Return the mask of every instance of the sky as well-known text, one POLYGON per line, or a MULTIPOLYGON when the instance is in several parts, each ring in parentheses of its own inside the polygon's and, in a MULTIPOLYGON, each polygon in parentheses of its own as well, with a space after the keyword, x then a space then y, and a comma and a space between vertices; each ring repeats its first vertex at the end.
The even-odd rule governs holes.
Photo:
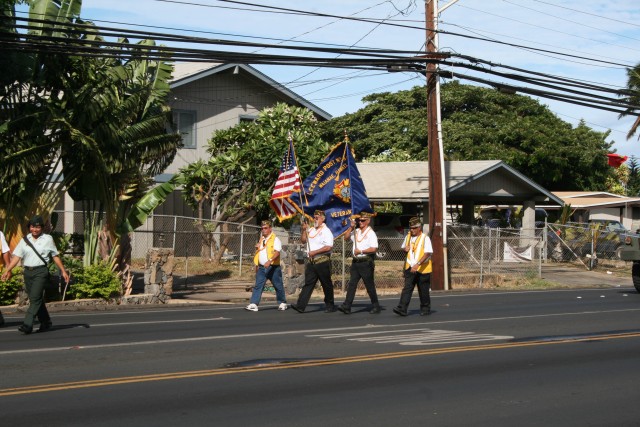
MULTIPOLYGON (((543 52, 448 34, 439 35, 439 51, 466 55, 501 64, 556 76, 584 81, 616 89, 625 88, 627 80, 626 68, 640 63, 640 9, 637 0, 462 0, 450 4, 451 0, 439 0, 439 9, 449 6, 439 14, 438 25, 440 30, 549 51, 543 52)), ((338 17, 293 15, 289 13, 264 13, 268 9, 213 0, 83 0, 82 17, 97 24, 178 34, 266 43, 303 44, 310 46, 332 45, 422 51, 426 40, 424 0, 243 0, 252 4, 309 11, 338 17), (366 18, 377 23, 339 19, 344 16, 366 18)), ((363 108, 362 98, 368 94, 388 91, 393 92, 424 84, 424 78, 421 74, 286 66, 260 65, 256 68, 336 117, 363 108)), ((575 126, 582 119, 591 128, 600 132, 611 131, 608 140, 619 154, 640 157, 640 142, 637 135, 628 140, 626 136, 634 117, 619 119, 617 113, 545 99, 540 100, 561 119, 575 126)), ((475 84, 462 77, 477 76, 493 80, 499 78, 461 68, 449 69, 464 84, 475 84)), ((281 50, 251 48, 243 51, 282 54, 281 50)), ((308 55, 302 52, 289 53, 308 55)))

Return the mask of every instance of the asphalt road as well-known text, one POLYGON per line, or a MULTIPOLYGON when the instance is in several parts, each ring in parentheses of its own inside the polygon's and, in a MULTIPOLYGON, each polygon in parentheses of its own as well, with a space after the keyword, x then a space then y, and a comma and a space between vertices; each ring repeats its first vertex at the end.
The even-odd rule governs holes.
POLYGON ((349 317, 339 312, 324 314, 319 304, 310 306, 308 313, 280 312, 268 304, 256 313, 244 311, 240 305, 53 314, 54 330, 24 337, 15 331, 21 319, 5 315, 9 325, 0 330, 0 412, 3 426, 21 426, 39 422, 49 426, 144 426, 159 425, 272 426, 383 425, 480 426, 635 426, 640 425, 640 409, 637 404, 640 354, 640 295, 631 288, 439 295, 433 298, 433 315, 420 318, 416 305, 409 317, 398 317, 390 311, 398 299, 382 300, 386 308, 381 315, 369 315, 364 300, 349 317))

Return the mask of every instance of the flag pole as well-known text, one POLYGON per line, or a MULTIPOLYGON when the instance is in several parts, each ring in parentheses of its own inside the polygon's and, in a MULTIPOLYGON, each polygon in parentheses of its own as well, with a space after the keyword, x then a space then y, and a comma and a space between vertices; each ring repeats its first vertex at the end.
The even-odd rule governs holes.
MULTIPOLYGON (((351 165, 348 163, 347 166, 349 172, 349 176, 350 196, 351 214, 355 216, 356 212, 354 212, 353 201, 352 187, 353 183, 351 176, 351 165)), ((345 153, 349 148, 349 138, 346 129, 344 131, 345 153)), ((347 163, 348 161, 349 162, 349 158, 347 155, 347 163)))
MULTIPOLYGON (((298 173, 298 180, 300 184, 298 191, 298 194, 301 202, 303 201, 302 196, 304 194, 304 201, 308 207, 308 201, 306 195, 304 191, 303 184, 300 173, 298 173)), ((293 156, 295 164, 298 165, 298 163, 292 136, 290 130, 288 133, 288 139, 290 143, 289 147, 293 150, 293 156)), ((310 244, 307 233, 306 249, 307 247, 307 255, 310 251, 310 244)), ((306 221, 305 213, 303 208, 301 213, 302 221, 306 221)), ((299 168, 297 172, 300 172, 299 168)), ((308 234, 308 229, 307 232, 308 234)))
MULTIPOLYGON (((301 202, 302 202, 302 195, 304 195, 304 199, 307 206, 308 205, 308 201, 306 195, 304 191, 303 184, 300 173, 298 173, 298 180, 300 184, 298 191, 298 194, 300 198, 301 202)), ((290 147, 293 151, 293 156, 296 166, 299 165, 297 158, 296 151, 295 153, 295 148, 290 130, 288 133, 288 139, 290 143, 290 147)), ((300 172, 299 168, 298 171, 300 172)))

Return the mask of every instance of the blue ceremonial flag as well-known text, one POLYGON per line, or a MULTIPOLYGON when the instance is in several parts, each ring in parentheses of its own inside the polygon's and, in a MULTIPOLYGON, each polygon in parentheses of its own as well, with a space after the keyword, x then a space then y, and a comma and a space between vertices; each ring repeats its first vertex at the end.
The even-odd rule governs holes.
POLYGON ((312 217, 314 210, 319 209, 325 211, 326 217, 325 222, 336 238, 346 232, 350 225, 350 217, 363 211, 373 213, 364 185, 348 142, 344 141, 336 145, 315 171, 303 181, 302 189, 304 194, 295 193, 290 196, 290 200, 307 216, 312 217))

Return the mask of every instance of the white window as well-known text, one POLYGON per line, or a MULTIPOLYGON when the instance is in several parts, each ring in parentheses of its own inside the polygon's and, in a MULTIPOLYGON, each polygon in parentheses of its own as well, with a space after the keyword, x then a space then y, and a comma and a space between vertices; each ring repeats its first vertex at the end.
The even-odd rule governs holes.
POLYGON ((196 111, 180 110, 173 110, 173 118, 175 131, 181 135, 182 137, 183 148, 187 148, 196 149, 196 111))

